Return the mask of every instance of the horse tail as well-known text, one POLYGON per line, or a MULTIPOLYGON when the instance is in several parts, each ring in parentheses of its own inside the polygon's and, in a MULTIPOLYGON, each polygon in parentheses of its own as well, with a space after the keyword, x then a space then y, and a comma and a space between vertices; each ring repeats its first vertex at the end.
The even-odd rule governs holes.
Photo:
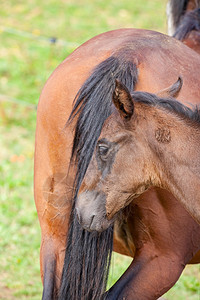
POLYGON ((122 57, 112 56, 102 62, 95 68, 90 76, 83 85, 79 91, 75 99, 74 106, 69 121, 76 121, 71 161, 76 167, 76 175, 74 185, 74 190, 73 205, 69 225, 69 229, 65 257, 59 297, 60 300, 96 300, 105 299, 105 293, 111 257, 113 241, 113 225, 102 233, 94 232, 89 232, 83 229, 78 222, 75 210, 75 204, 78 191, 90 161, 103 125, 105 121, 111 113, 112 95, 115 85, 115 79, 119 80, 127 86, 130 91, 133 91, 137 80, 137 67, 131 60, 127 60, 122 57))
POLYGON ((176 30, 180 23, 182 17, 185 13, 187 8, 188 2, 191 0, 169 0, 167 4, 167 8, 168 26, 168 34, 172 36, 173 36, 176 30))

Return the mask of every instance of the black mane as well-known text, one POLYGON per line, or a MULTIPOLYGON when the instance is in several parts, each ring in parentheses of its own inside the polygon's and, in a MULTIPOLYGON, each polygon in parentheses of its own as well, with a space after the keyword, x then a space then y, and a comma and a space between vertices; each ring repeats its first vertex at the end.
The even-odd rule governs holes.
POLYGON ((179 118, 187 120, 191 123, 195 125, 196 124, 200 125, 200 106, 193 106, 193 109, 190 108, 173 98, 162 98, 158 97, 154 94, 149 93, 145 92, 135 92, 130 95, 133 97, 134 101, 142 103, 150 106, 157 107, 161 109, 163 109, 177 115, 179 118))
POLYGON ((194 30, 196 31, 200 31, 200 8, 198 8, 194 10, 185 14, 178 26, 173 36, 177 39, 179 40, 183 40, 188 36, 190 32, 194 30))

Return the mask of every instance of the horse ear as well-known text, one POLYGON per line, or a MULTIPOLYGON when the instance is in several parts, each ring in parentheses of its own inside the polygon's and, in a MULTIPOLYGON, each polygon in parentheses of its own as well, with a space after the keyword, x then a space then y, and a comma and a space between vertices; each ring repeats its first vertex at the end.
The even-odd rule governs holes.
POLYGON ((113 97, 112 99, 115 106, 119 112, 122 118, 127 119, 125 120, 130 120, 131 116, 132 117, 134 110, 134 106, 132 98, 130 93, 125 85, 123 84, 118 80, 116 80, 116 84, 115 89, 113 93, 113 97))
POLYGON ((172 85, 169 87, 158 92, 159 93, 155 94, 161 98, 172 97, 176 98, 178 96, 183 84, 183 80, 182 77, 179 76, 178 80, 172 85))

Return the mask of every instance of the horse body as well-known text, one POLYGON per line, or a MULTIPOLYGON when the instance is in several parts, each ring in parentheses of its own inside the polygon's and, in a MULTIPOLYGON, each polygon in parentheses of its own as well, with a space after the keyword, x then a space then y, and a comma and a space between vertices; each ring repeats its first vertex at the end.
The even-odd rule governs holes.
MULTIPOLYGON (((92 73, 94 67, 112 56, 117 57, 120 62, 120 70, 121 74, 125 73, 126 62, 130 61, 136 66, 138 77, 134 90, 146 91, 154 93, 167 87, 181 75, 184 81, 183 87, 179 95, 179 100, 188 100, 193 103, 199 103, 199 93, 200 61, 197 54, 178 41, 161 34, 143 30, 125 29, 101 34, 84 44, 76 50, 56 69, 47 82, 42 92, 38 108, 36 138, 35 165, 35 199, 42 232, 41 253, 41 273, 44 285, 43 299, 57 299, 57 294, 60 284, 65 253, 68 225, 72 203, 72 190, 74 179, 74 172, 69 170, 69 166, 73 141, 73 124, 65 127, 66 122, 71 112, 74 98, 85 81, 92 73)), ((151 189, 139 197, 135 202, 130 204, 127 212, 123 211, 123 218, 116 219, 114 234, 114 251, 134 257, 132 264, 119 280, 111 289, 107 295, 107 299, 120 299, 124 298, 131 299, 156 299, 170 288, 179 277, 185 265, 191 260, 199 262, 199 254, 195 255, 200 248, 200 237, 199 226, 169 192, 159 189, 151 189)), ((110 74, 114 87, 115 74, 110 74)), ((66 294, 62 294, 60 299, 68 299, 66 294)))

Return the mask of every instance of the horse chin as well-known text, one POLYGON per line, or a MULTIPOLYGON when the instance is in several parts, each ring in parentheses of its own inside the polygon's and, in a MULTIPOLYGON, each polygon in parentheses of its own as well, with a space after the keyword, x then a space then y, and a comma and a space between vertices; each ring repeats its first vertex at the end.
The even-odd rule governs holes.
POLYGON ((99 233, 103 232, 104 231, 110 227, 113 223, 113 222, 106 220, 108 219, 103 220, 99 223, 100 222, 95 222, 95 218, 94 220, 90 226, 86 225, 82 225, 83 229, 84 229, 90 232, 95 232, 95 231, 99 233))

